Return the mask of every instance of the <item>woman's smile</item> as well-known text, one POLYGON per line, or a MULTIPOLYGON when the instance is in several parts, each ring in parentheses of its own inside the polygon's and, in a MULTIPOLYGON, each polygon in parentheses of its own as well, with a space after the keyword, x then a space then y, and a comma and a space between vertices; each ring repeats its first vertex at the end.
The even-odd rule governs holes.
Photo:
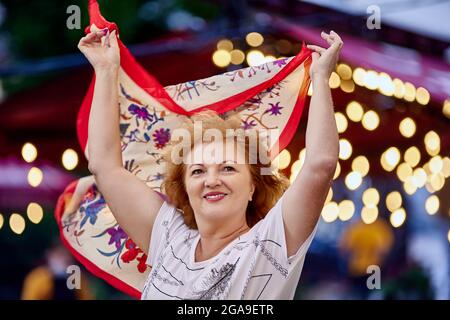
POLYGON ((217 202, 225 198, 227 195, 226 193, 218 192, 210 192, 203 196, 203 198, 207 200, 205 201, 212 202, 217 202))

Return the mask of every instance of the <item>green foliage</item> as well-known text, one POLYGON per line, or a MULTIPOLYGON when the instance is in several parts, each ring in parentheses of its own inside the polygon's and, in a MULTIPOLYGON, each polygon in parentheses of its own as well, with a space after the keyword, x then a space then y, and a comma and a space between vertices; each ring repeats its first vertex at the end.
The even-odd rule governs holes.
POLYGON ((0 285, 4 285, 12 281, 16 283, 18 279, 22 279, 26 273, 38 264, 44 262, 46 249, 50 247, 52 243, 59 240, 59 232, 53 214, 53 209, 45 208, 43 220, 38 224, 33 223, 26 217, 25 208, 21 214, 25 218, 26 224, 24 232, 20 235, 13 233, 9 226, 9 216, 3 212, 4 224, 0 232, 0 244, 2 253, 2 257, 0 265, 0 273, 9 275, 6 277, 0 277, 0 285))
MULTIPOLYGON (((3 3, 6 9, 6 20, 0 29, 9 39, 9 49, 15 60, 36 59, 77 52, 76 46, 79 40, 84 34, 84 29, 89 23, 87 7, 87 0, 10 0, 3 3), (69 30, 66 25, 67 19, 71 16, 66 12, 69 5, 78 5, 81 10, 81 29, 69 30)), ((102 13, 107 20, 116 22, 120 30, 121 38, 127 43, 133 43, 147 41, 166 32, 165 17, 175 10, 183 9, 208 20, 217 16, 219 10, 217 6, 207 1, 193 0, 154 0, 150 1, 138 0, 99 0, 102 13), (157 12, 151 12, 152 19, 146 19, 144 10, 145 6, 152 3, 156 4, 157 12)))

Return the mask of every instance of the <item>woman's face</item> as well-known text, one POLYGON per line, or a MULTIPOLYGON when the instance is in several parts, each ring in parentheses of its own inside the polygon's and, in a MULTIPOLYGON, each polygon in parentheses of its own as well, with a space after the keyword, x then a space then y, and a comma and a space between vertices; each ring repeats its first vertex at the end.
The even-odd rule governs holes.
POLYGON ((245 153, 243 150, 230 145, 213 142, 211 143, 195 145, 191 152, 185 165, 185 181, 186 191, 198 225, 203 220, 210 220, 212 223, 222 221, 227 221, 239 219, 245 221, 245 215, 249 200, 251 199, 254 191, 249 165, 245 163, 245 153), (219 150, 220 147, 224 152, 213 155, 211 150, 219 150))

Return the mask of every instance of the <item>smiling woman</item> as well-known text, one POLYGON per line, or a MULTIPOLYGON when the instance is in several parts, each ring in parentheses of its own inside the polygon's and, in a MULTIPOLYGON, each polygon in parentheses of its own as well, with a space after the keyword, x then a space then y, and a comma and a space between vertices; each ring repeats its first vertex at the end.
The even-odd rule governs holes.
MULTIPOLYGON (((180 149, 173 135, 162 160, 166 164, 164 181, 162 187, 168 198, 163 199, 123 165, 120 133, 116 125, 121 116, 117 107, 119 99, 117 91, 121 56, 116 31, 101 30, 92 24, 90 33, 80 40, 79 48, 94 67, 96 76, 89 121, 88 137, 89 169, 94 176, 96 184, 119 226, 108 233, 127 234, 134 241, 128 248, 133 251, 135 242, 149 256, 139 258, 152 268, 143 286, 142 299, 293 299, 307 251, 315 233, 318 220, 336 168, 339 143, 328 81, 343 42, 336 33, 321 34, 331 47, 310 46, 312 62, 309 71, 314 86, 306 135, 306 154, 304 164, 297 177, 288 188, 288 179, 271 170, 270 157, 260 136, 261 132, 232 114, 238 110, 224 112, 219 115, 214 111, 196 112, 186 118, 182 127, 189 139, 181 142, 180 149), (196 135, 195 122, 201 122, 201 133, 196 135)), ((168 135, 163 129, 153 133, 158 148, 167 143, 168 135)), ((264 112, 276 116, 281 116, 279 104, 273 104, 264 112)))
MULTIPOLYGON (((289 183, 287 178, 269 169, 272 174, 262 174, 264 168, 270 169, 271 163, 263 144, 259 143, 259 135, 257 130, 251 130, 241 131, 241 119, 237 116, 224 119, 212 111, 205 111, 186 119, 182 129, 186 130, 190 137, 194 137, 194 124, 200 122, 202 126, 202 134, 198 135, 197 141, 193 138, 189 142, 189 147, 179 155, 185 159, 180 165, 175 162, 173 150, 179 145, 175 144, 169 145, 165 154, 166 166, 166 175, 163 184, 164 191, 173 205, 183 211, 185 223, 192 228, 197 228, 199 222, 194 213, 197 209, 199 215, 204 215, 203 207, 208 204, 211 210, 217 210, 218 205, 228 210, 233 217, 237 211, 244 213, 243 219, 246 226, 252 227, 269 211, 287 188, 289 183), (208 140, 205 132, 211 129, 219 130, 224 140, 208 140), (219 192, 226 195, 207 198, 206 194, 213 192, 219 192), (248 164, 250 159, 256 159, 255 163, 248 164), (252 141, 257 141, 253 148, 252 141), (198 158, 202 163, 195 162, 198 158), (252 140, 252 134, 257 138, 252 140)), ((221 222, 220 212, 212 215, 219 226, 221 222)))

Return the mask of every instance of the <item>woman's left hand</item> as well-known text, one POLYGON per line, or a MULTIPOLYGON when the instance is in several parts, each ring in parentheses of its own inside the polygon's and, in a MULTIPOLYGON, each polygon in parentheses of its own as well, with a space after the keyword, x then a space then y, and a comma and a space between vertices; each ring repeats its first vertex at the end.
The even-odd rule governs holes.
POLYGON ((336 64, 338 60, 340 51, 344 43, 336 32, 332 31, 328 34, 322 31, 321 37, 328 42, 329 47, 326 49, 322 47, 314 45, 307 45, 307 47, 313 51, 312 56, 312 63, 310 67, 310 76, 313 81, 317 77, 323 77, 328 80, 335 68, 336 64))

